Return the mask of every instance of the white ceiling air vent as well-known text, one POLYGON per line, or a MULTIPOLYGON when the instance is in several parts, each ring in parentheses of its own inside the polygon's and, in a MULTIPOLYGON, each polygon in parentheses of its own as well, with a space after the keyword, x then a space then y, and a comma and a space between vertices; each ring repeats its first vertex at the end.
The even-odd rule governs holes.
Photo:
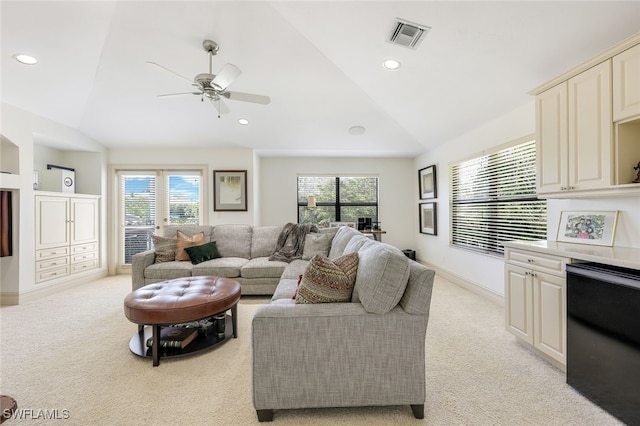
POLYGON ((393 27, 388 40, 391 43, 411 48, 412 49, 416 49, 426 34, 430 31, 430 27, 417 24, 407 21, 398 18, 393 27))

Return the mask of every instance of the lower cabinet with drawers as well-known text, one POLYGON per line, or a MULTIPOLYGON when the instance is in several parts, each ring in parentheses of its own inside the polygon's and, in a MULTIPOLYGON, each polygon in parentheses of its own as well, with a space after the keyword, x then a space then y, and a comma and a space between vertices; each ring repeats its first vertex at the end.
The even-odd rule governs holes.
POLYGON ((505 248, 505 315, 506 329, 520 339, 533 347, 539 353, 553 364, 564 370, 566 365, 566 290, 565 265, 571 262, 570 258, 555 256, 519 249, 505 248))
POLYGON ((73 274, 98 268, 99 264, 98 248, 99 244, 99 197, 90 195, 68 194, 47 192, 36 194, 35 199, 36 271, 36 284, 65 277, 73 274))

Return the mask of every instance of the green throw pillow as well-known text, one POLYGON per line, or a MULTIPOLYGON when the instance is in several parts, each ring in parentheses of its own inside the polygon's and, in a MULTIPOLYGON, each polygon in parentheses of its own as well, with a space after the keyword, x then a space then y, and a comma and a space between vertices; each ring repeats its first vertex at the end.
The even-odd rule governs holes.
POLYGON ((211 242, 196 246, 188 247, 183 248, 189 256, 192 264, 198 264, 205 261, 221 257, 221 256, 217 248, 216 241, 211 242))
POLYGON ((356 252, 332 260, 322 255, 316 255, 310 261, 304 273, 295 297, 296 303, 301 304, 347 302, 351 301, 352 293, 355 283, 359 260, 358 253, 356 252))

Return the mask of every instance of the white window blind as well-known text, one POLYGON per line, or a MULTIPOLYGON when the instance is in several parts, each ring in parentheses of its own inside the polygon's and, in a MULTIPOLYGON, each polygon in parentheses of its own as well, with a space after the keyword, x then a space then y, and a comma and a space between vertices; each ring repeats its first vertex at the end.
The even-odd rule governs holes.
POLYGON ((504 149, 450 166, 451 244, 474 250, 499 254, 503 253, 502 242, 513 240, 533 240, 546 239, 546 201, 538 199, 536 195, 536 156, 535 141, 532 140, 504 149))

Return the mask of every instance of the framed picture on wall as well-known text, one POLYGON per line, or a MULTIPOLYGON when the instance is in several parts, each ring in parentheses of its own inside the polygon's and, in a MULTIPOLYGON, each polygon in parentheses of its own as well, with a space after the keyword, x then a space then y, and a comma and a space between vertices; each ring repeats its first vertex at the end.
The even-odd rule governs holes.
POLYGON ((214 186, 213 190, 214 194, 214 211, 247 211, 247 170, 214 170, 213 173, 214 186))
POLYGON ((433 202, 423 203, 419 204, 419 221, 420 233, 433 235, 437 235, 437 203, 433 202))
POLYGON ((426 199, 437 198, 436 177, 436 166, 432 165, 421 169, 418 171, 419 175, 419 191, 420 199, 426 199))
POLYGON ((617 223, 618 211, 562 211, 557 232, 557 241, 584 244, 609 246, 613 245, 617 223))

